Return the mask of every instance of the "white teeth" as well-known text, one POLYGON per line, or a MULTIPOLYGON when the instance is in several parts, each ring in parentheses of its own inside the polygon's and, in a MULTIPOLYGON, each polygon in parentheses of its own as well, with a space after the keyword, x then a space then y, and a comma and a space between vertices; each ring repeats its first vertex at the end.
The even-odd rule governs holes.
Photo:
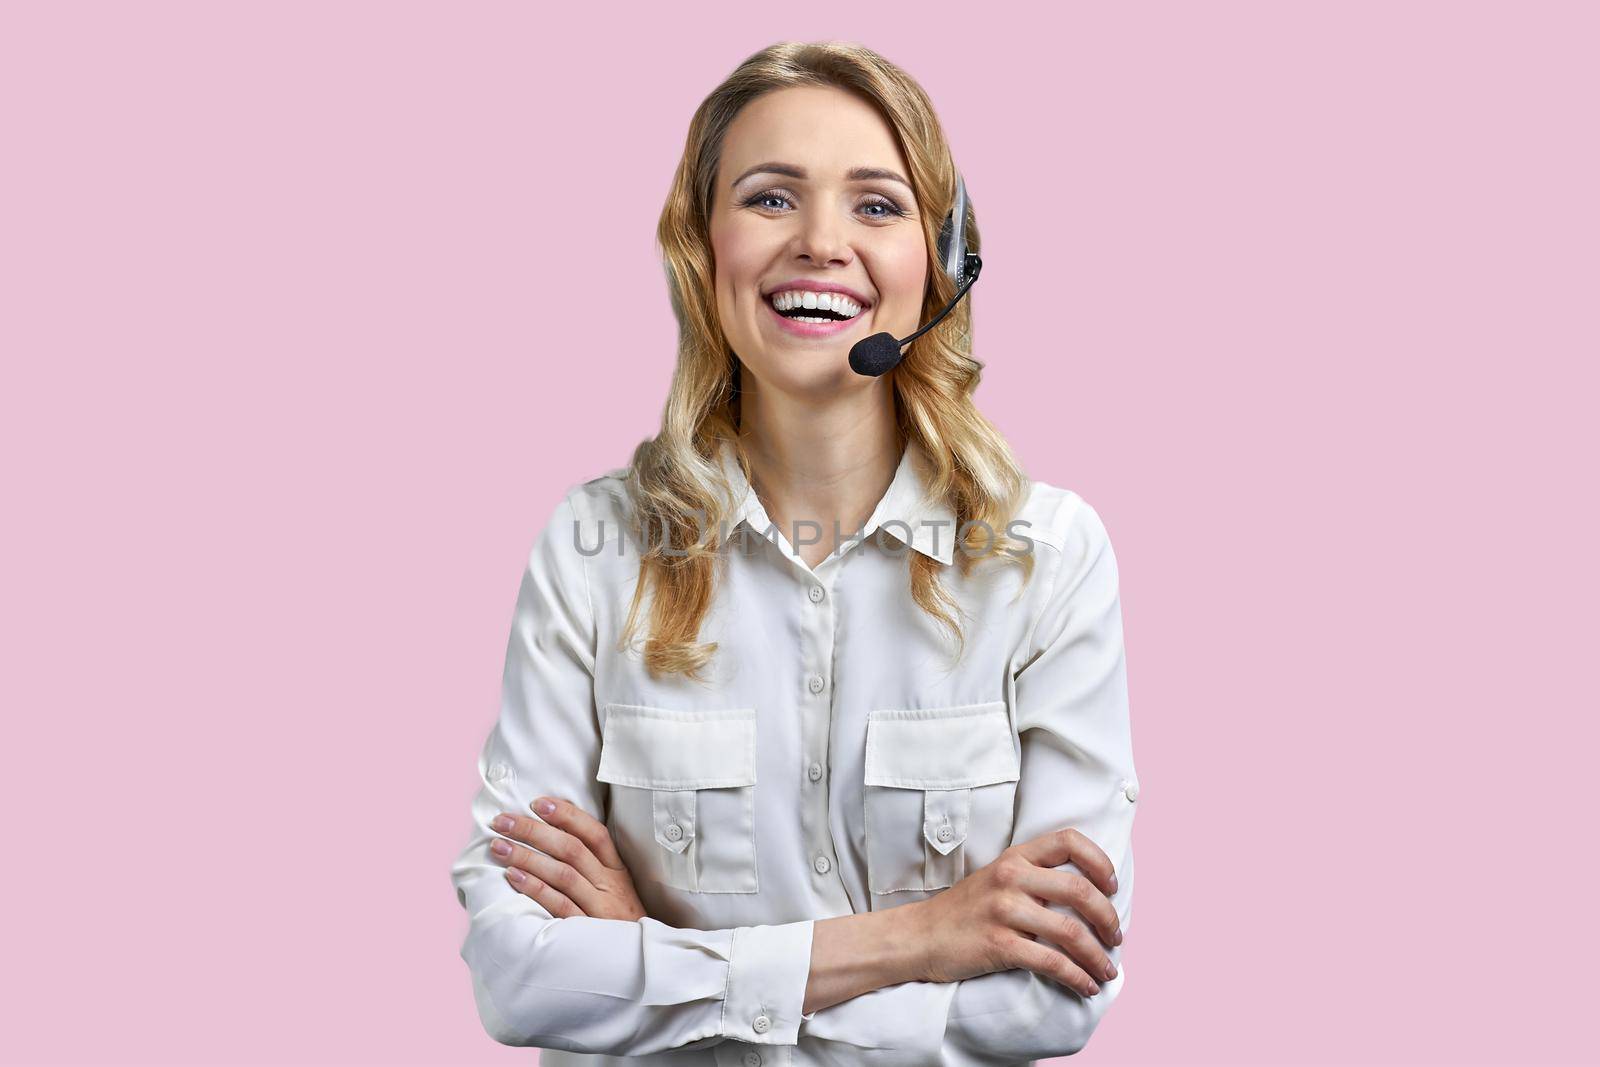
MULTIPOLYGON (((773 295, 770 300, 777 311, 789 311, 797 308, 812 309, 826 309, 847 317, 852 318, 860 314, 862 307, 841 294, 790 290, 773 295)), ((804 317, 801 321, 807 321, 810 317, 804 317)))

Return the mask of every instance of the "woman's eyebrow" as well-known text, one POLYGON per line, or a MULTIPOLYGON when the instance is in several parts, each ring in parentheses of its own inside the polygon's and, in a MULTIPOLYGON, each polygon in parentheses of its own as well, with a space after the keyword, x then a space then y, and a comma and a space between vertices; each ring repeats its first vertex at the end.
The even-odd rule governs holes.
MULTIPOLYGON (((792 164, 774 161, 759 163, 745 171, 730 184, 736 186, 745 179, 757 173, 769 173, 782 175, 804 181, 808 175, 804 168, 792 164)), ((910 183, 895 171, 882 168, 859 166, 847 172, 846 177, 847 181, 892 180, 912 189, 910 183)))

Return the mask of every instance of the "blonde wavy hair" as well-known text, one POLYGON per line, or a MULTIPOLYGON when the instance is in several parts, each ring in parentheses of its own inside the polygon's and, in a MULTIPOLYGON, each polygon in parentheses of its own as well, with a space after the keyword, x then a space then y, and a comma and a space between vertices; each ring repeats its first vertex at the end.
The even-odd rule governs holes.
MULTIPOLYGON (((730 124, 745 105, 768 91, 815 84, 848 90, 876 107, 892 130, 905 157, 925 233, 931 275, 922 310, 925 322, 954 295, 955 286, 935 257, 939 228, 956 199, 956 171, 944 133, 926 93, 908 74, 868 48, 842 42, 774 44, 749 57, 706 97, 695 113, 657 230, 679 334, 678 358, 658 435, 638 445, 626 476, 630 525, 641 550, 640 577, 617 649, 626 650, 633 641, 647 589, 652 590, 643 659, 651 675, 680 673, 697 681, 718 646, 697 639, 712 599, 734 501, 716 458, 724 443, 730 444, 747 479, 752 476, 748 457, 739 442, 741 365, 722 332, 716 304, 709 224, 722 147, 730 124)), ((1028 480, 1002 436, 979 412, 971 399, 984 365, 971 356, 971 300, 966 299, 936 327, 912 342, 904 359, 890 373, 901 445, 915 439, 933 462, 930 491, 949 503, 961 535, 954 558, 964 574, 984 558, 997 557, 1022 566, 1025 585, 1033 570, 1031 546, 1005 532, 1028 491, 1028 480)), ((958 603, 939 581, 942 563, 909 551, 911 600, 953 634, 958 660, 964 645, 958 603)), ((966 248, 980 250, 979 228, 969 207, 966 248)))

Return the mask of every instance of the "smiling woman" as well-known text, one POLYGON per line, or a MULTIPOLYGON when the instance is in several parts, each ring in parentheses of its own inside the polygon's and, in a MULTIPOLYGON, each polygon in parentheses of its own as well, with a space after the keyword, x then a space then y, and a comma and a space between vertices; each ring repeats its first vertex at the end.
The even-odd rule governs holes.
MULTIPOLYGON (((872 51, 847 44, 777 44, 749 58, 698 109, 657 230, 681 334, 661 432, 639 445, 630 464, 574 485, 554 508, 526 560, 507 649, 500 716, 481 751, 472 836, 451 870, 469 925, 462 949, 485 1030, 502 1043, 546 1048, 545 1065, 1021 1064, 1082 1049, 1122 987, 1121 947, 1131 915, 1133 814, 1139 786, 1132 755, 1116 558, 1099 514, 1073 491, 1028 478, 972 399, 982 365, 972 357, 970 300, 910 342, 905 358, 880 376, 851 370, 851 345, 877 332, 908 335, 958 288, 938 257, 938 231, 962 188, 932 104, 908 75, 872 51)), ((967 211, 961 245, 976 251, 979 232, 967 211)))

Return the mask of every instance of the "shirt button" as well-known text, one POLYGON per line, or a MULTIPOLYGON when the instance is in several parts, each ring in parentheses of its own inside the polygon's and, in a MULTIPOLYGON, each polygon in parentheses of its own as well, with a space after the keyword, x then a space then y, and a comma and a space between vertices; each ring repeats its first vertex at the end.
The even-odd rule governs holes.
POLYGON ((825 594, 824 589, 820 586, 812 586, 809 591, 810 600, 814 603, 821 602, 825 594))
POLYGON ((683 831, 680 824, 674 823, 668 826, 665 831, 665 836, 672 841, 677 841, 681 839, 683 835, 683 831))
POLYGON ((943 826, 937 832, 937 836, 940 841, 947 842, 951 840, 954 836, 953 829, 948 826, 943 826))
POLYGON ((760 1054, 754 1051, 748 1051, 743 1055, 742 1060, 744 1067, 761 1067, 762 1061, 760 1054))
POLYGON ((763 1013, 755 1017, 751 1024, 756 1033, 766 1033, 771 1027, 771 1019, 763 1013))
POLYGON ((831 864, 827 856, 818 854, 814 862, 814 868, 820 874, 827 874, 831 868, 831 864))
POLYGON ((824 679, 819 675, 812 675, 808 682, 809 688, 812 693, 820 693, 825 685, 824 679))
POLYGON ((808 775, 811 781, 819 781, 822 776, 823 770, 819 762, 812 762, 808 769, 808 775))
POLYGON ((1130 781, 1124 780, 1124 787, 1123 792, 1128 801, 1133 802, 1137 800, 1139 790, 1137 784, 1130 781))

